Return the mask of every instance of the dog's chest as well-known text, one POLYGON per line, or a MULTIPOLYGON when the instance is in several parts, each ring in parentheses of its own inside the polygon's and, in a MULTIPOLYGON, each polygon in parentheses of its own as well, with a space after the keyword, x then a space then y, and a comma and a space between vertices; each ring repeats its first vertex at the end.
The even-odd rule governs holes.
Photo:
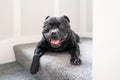
POLYGON ((61 47, 57 48, 51 48, 53 47, 49 48, 49 51, 58 52, 66 51, 65 48, 61 47))

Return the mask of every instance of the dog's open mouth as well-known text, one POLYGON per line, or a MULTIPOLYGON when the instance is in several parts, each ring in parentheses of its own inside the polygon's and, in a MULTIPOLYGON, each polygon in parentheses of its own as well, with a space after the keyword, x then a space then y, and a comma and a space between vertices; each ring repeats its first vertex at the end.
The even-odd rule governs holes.
POLYGON ((54 45, 58 45, 64 41, 65 41, 68 36, 68 35, 67 33, 64 37, 64 39, 62 39, 56 38, 58 39, 54 38, 56 39, 52 38, 50 39, 50 43, 54 45))
POLYGON ((60 43, 60 40, 58 39, 51 39, 50 43, 56 45, 60 43))

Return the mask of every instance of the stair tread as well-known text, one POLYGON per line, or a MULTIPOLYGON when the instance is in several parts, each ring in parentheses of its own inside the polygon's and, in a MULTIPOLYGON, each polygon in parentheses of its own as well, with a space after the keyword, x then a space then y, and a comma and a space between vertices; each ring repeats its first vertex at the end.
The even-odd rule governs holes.
POLYGON ((32 75, 25 69, 17 63, 15 62, 10 62, 12 63, 0 64, 0 80, 39 80, 36 78, 32 75))
MULTIPOLYGON (((92 76, 91 72, 92 66, 92 40, 90 39, 81 39, 81 43, 79 44, 80 46, 81 54, 80 58, 82 59, 82 64, 80 65, 71 65, 70 62, 70 55, 66 52, 62 52, 54 53, 50 52, 44 53, 46 54, 42 56, 40 61, 41 63, 41 70, 34 76, 36 76, 41 79, 44 80, 92 80, 92 79, 91 75, 92 76)), ((15 53, 17 62, 19 63, 27 69, 28 69, 29 71, 32 60, 32 58, 34 54, 34 50, 37 43, 33 43, 29 44, 26 44, 16 45, 14 48, 15 53)))

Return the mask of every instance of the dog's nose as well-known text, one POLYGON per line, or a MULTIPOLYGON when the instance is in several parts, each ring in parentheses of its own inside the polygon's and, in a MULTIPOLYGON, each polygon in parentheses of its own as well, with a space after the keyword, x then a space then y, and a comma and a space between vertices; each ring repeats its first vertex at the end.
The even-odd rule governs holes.
POLYGON ((52 32, 51 35, 54 36, 58 33, 55 32, 52 32))
POLYGON ((57 36, 58 32, 58 29, 51 29, 50 32, 51 32, 51 36, 57 36))

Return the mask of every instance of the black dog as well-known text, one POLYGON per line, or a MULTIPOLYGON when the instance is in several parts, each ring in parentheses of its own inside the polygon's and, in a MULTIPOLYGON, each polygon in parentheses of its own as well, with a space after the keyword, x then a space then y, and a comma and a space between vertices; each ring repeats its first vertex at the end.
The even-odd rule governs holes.
POLYGON ((77 43, 78 43, 80 39, 78 35, 71 30, 70 25, 70 21, 68 17, 67 16, 57 17, 53 17, 47 16, 49 17, 46 17, 43 28, 43 37, 42 39, 38 44, 36 48, 34 53, 33 60, 30 71, 31 71, 32 74, 34 74, 38 72, 39 68, 39 63, 40 65, 39 61, 41 56, 47 51, 59 52, 62 51, 67 51, 69 52, 71 56, 71 61, 70 59, 71 64, 76 65, 82 64, 81 63, 81 61, 79 57, 80 53, 79 47, 77 43))

